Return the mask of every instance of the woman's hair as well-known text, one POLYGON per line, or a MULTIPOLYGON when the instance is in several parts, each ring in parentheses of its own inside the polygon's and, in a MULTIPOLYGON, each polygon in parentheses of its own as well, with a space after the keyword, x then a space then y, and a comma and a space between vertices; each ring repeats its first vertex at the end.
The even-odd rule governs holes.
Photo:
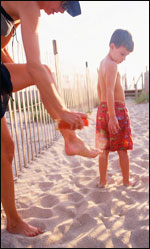
POLYGON ((126 30, 120 29, 116 29, 118 30, 115 30, 111 37, 109 45, 112 43, 114 43, 117 48, 121 46, 125 47, 129 52, 132 52, 134 48, 134 42, 133 42, 131 34, 126 30))

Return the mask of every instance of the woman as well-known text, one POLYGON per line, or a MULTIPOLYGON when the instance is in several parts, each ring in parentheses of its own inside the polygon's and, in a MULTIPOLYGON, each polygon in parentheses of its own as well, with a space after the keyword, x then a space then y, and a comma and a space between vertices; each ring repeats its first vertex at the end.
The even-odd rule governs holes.
POLYGON ((78 1, 1 1, 1 59, 3 64, 1 66, 2 83, 1 92, 1 156, 1 197, 2 203, 7 219, 7 231, 13 233, 19 233, 28 236, 35 236, 42 233, 41 229, 36 227, 31 226, 24 221, 19 215, 16 209, 14 193, 14 185, 12 169, 12 162, 14 154, 14 144, 12 139, 4 116, 10 95, 11 95, 12 91, 15 92, 32 85, 36 85, 40 92, 41 98, 46 109, 53 119, 62 119, 71 125, 71 130, 60 130, 61 133, 65 141, 65 150, 67 155, 79 155, 87 157, 96 157, 100 151, 91 148, 87 145, 75 134, 74 129, 83 129, 83 122, 81 117, 87 117, 86 114, 72 112, 67 109, 57 91, 55 81, 50 69, 45 65, 41 65, 38 35, 38 27, 40 19, 40 10, 44 10, 48 15, 59 12, 64 13, 65 9, 72 16, 78 15, 81 13, 78 1), (27 62, 26 64, 15 64, 14 62, 5 48, 9 42, 15 29, 21 23, 21 34, 27 62))

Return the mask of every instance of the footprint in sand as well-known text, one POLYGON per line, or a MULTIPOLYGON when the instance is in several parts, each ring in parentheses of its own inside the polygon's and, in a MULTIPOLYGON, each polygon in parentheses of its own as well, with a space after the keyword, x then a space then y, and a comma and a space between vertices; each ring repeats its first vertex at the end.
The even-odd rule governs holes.
POLYGON ((49 182, 39 182, 39 188, 44 192, 45 191, 49 191, 47 190, 51 189, 54 184, 55 183, 49 182))
POLYGON ((149 160, 149 154, 148 153, 144 153, 141 157, 141 159, 148 160, 149 160))
POLYGON ((61 193, 64 194, 72 193, 72 189, 71 189, 67 186, 68 187, 63 187, 61 193))
POLYGON ((79 229, 83 230, 82 231, 83 234, 86 230, 87 233, 88 230, 93 228, 97 223, 97 221, 88 214, 86 213, 83 214, 77 218, 77 222, 78 221, 80 225, 79 229))
POLYGON ((44 207, 49 207, 47 208, 52 207, 54 206, 60 202, 58 198, 56 196, 52 195, 45 195, 41 200, 41 205, 44 207))
POLYGON ((74 173, 78 173, 83 170, 83 167, 75 167, 77 168, 73 168, 72 171, 74 173))
POLYGON ((85 167, 90 168, 94 165, 95 165, 95 160, 94 162, 92 161, 85 161, 84 164, 85 167))
POLYGON ((84 185, 88 186, 89 182, 90 184, 91 179, 93 179, 93 177, 89 177, 83 176, 80 177, 78 176, 74 178, 74 184, 79 188, 86 186, 84 185))
POLYGON ((51 181, 56 180, 58 181, 64 178, 59 174, 52 174, 47 178, 51 181))
POLYGON ((74 204, 71 208, 69 204, 69 207, 64 207, 62 203, 61 205, 57 205, 55 208, 55 212, 61 217, 69 219, 67 218, 71 219, 69 218, 74 218, 76 214, 75 211, 74 206, 74 204))
POLYGON ((149 243, 149 233, 148 229, 141 229, 141 227, 138 228, 133 231, 132 232, 130 237, 130 241, 132 248, 148 248, 149 246, 148 247, 149 243))
POLYGON ((137 148, 133 149, 133 151, 129 152, 134 155, 138 155, 138 157, 141 153, 142 155, 143 150, 142 152, 141 148, 137 148))
POLYGON ((24 218, 31 218, 33 217, 38 218, 42 219, 41 218, 45 219, 43 218, 48 218, 53 216, 53 214, 51 210, 49 209, 44 208, 42 207, 38 207, 34 205, 34 206, 29 207, 31 208, 22 209, 21 212, 21 216, 24 218))
POLYGON ((85 171, 84 169, 84 175, 91 175, 89 176, 93 177, 97 174, 95 170, 91 169, 88 170, 87 168, 85 171))
POLYGON ((91 200, 96 204, 107 202, 112 198, 110 193, 105 191, 106 192, 99 191, 95 191, 93 194, 93 191, 90 195, 91 200))
POLYGON ((145 169, 146 168, 142 167, 139 165, 135 163, 131 163, 130 166, 131 172, 136 174, 140 174, 144 173, 145 169))
POLYGON ((80 191, 82 193, 85 195, 89 193, 89 189, 87 188, 81 188, 80 191))
POLYGON ((132 199, 137 201, 138 200, 142 201, 143 202, 146 200, 148 200, 148 193, 146 192, 140 191, 142 192, 137 192, 136 190, 132 190, 132 192, 131 190, 129 194, 128 192, 128 196, 132 198, 132 199))
POLYGON ((75 192, 68 194, 68 200, 72 201, 73 202, 79 202, 83 197, 83 195, 79 193, 75 192))

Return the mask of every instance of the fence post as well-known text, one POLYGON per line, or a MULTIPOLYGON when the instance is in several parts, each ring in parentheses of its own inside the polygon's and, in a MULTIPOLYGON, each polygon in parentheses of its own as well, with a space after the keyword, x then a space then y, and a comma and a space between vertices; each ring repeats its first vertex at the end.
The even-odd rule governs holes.
POLYGON ((90 82, 89 71, 88 66, 88 62, 86 62, 86 80, 87 94, 88 109, 88 111, 91 111, 92 106, 91 103, 91 91, 90 82))
POLYGON ((147 70, 147 66, 146 68, 146 72, 144 74, 144 89, 147 94, 149 91, 149 71, 147 70))
POLYGON ((143 73, 141 73, 142 83, 142 91, 144 88, 144 82, 143 77, 143 73))
POLYGON ((56 77, 56 81, 58 89, 57 89, 61 96, 62 96, 62 90, 60 76, 59 64, 58 51, 57 44, 56 40, 51 41, 53 42, 53 50, 55 62, 56 77))
POLYGON ((23 126, 22 113, 21 105, 20 94, 22 92, 17 92, 17 99, 19 114, 19 121, 20 125, 21 137, 22 147, 23 157, 24 163, 24 167, 27 167, 26 153, 25 148, 24 134, 23 130, 23 126))
POLYGON ((137 98, 138 97, 137 84, 136 82, 135 84, 135 78, 133 78, 134 85, 135 91, 135 97, 137 98))
POLYGON ((22 171, 22 167, 21 156, 20 144, 19 140, 19 136, 18 125, 17 117, 16 102, 16 95, 14 92, 13 95, 12 94, 14 100, 13 103, 14 120, 15 128, 16 137, 17 147, 18 153, 19 165, 20 171, 22 171))

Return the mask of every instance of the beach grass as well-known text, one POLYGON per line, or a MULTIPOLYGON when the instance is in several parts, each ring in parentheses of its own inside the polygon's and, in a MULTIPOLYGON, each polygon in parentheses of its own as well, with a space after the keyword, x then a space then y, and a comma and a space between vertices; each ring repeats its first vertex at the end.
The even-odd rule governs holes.
POLYGON ((149 93, 144 91, 138 95, 135 99, 135 102, 138 104, 145 103, 149 102, 149 93))

